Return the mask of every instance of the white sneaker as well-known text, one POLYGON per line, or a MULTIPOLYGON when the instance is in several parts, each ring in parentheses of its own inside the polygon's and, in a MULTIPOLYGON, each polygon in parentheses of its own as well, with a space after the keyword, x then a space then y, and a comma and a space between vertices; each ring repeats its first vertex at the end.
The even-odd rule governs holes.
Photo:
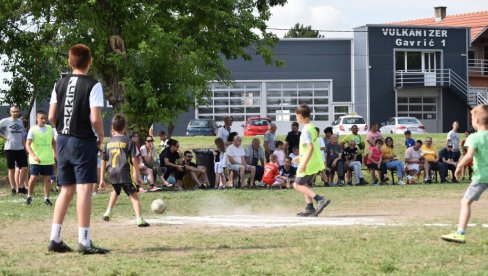
POLYGON ((399 180, 398 183, 398 185, 405 185, 406 184, 403 180, 399 180))

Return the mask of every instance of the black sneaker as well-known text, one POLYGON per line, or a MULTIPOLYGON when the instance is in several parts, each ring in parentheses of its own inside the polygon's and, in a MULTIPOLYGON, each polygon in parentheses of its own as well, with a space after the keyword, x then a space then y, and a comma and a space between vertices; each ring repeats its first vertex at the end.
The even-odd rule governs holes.
POLYGON ((25 205, 30 205, 32 201, 32 197, 27 197, 25 201, 24 202, 25 205))
POLYGON ((360 185, 365 185, 370 184, 365 180, 363 179, 365 178, 360 178, 360 185))
POLYGON ((53 205, 49 198, 47 198, 44 200, 44 204, 50 206, 52 206, 53 205))
POLYGON ((11 191, 11 196, 15 196, 16 194, 17 193, 15 188, 12 188, 11 191))
POLYGON ((28 193, 27 189, 24 187, 20 188, 19 189, 19 193, 26 194, 28 193))
POLYGON ((304 217, 308 217, 314 214, 316 210, 315 208, 310 209, 306 208, 305 209, 305 210, 301 212, 297 213, 297 216, 304 217))
POLYGON ((144 221, 142 221, 138 223, 137 224, 138 227, 149 227, 150 225, 150 224, 143 220, 144 221))
POLYGON ((323 211, 323 209, 326 207, 330 204, 331 200, 329 199, 324 198, 321 200, 319 200, 315 211, 313 215, 310 215, 316 217, 323 211))
POLYGON ((68 252, 72 252, 73 250, 62 241, 61 241, 58 243, 52 240, 50 240, 48 246, 48 251, 51 252, 64 253, 68 252))
POLYGON ((107 249, 106 249, 99 247, 94 246, 93 242, 90 242, 90 246, 85 246, 80 243, 79 243, 77 248, 77 252, 83 254, 83 255, 96 254, 105 254, 111 252, 107 249))
POLYGON ((348 183, 347 181, 347 186, 353 186, 352 182, 350 180, 348 183))

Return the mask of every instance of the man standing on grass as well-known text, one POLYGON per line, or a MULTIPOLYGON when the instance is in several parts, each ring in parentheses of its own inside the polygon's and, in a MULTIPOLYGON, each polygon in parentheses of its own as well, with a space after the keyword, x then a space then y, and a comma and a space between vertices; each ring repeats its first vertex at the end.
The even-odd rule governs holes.
POLYGON ((91 51, 87 46, 79 44, 69 48, 69 63, 73 73, 58 80, 53 90, 50 103, 49 120, 57 132, 58 181, 62 188, 55 205, 50 240, 48 246, 48 251, 61 253, 73 251, 61 240, 61 227, 75 191, 77 195, 78 239, 77 252, 84 254, 104 254, 110 251, 93 245, 90 233, 90 226, 92 187, 97 181, 97 155, 104 138, 103 122, 101 115, 101 108, 104 104, 102 85, 87 74, 92 63, 91 51))
POLYGON ((27 190, 25 186, 19 187, 22 185, 27 173, 27 156, 25 149, 24 129, 22 120, 20 118, 20 108, 17 106, 10 107, 10 117, 0 120, 0 136, 5 139, 4 151, 6 156, 8 171, 8 177, 11 188, 11 194, 22 193, 26 194, 27 190), (20 176, 15 178, 15 167, 20 168, 20 176))
POLYGON ((295 111, 298 122, 304 125, 300 136, 299 143, 299 166, 297 170, 297 176, 293 185, 294 189, 304 195, 307 203, 305 210, 297 214, 299 216, 318 216, 331 201, 317 194, 311 190, 315 175, 326 168, 325 167, 319 145, 317 132, 314 125, 310 121, 311 110, 306 104, 301 104, 295 111), (317 204, 317 208, 314 208, 313 204, 313 200, 315 200, 317 204))

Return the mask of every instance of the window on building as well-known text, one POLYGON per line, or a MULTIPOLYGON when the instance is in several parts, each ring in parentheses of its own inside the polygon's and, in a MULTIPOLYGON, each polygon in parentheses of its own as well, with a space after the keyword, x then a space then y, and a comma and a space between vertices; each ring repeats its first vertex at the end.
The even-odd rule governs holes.
POLYGON ((437 119, 437 98, 433 97, 411 96, 413 97, 398 97, 397 102, 397 115, 401 117, 415 117, 420 120, 433 120, 437 119))
POLYGON ((407 55, 406 62, 407 63, 406 70, 409 71, 418 71, 422 70, 422 53, 420 52, 406 52, 406 57, 407 55))

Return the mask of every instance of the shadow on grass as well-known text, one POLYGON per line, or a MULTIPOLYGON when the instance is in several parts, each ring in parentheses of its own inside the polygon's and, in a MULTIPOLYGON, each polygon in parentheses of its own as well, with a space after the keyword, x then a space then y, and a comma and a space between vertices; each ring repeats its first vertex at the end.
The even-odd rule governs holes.
POLYGON ((129 250, 117 250, 113 252, 124 254, 145 253, 150 252, 191 252, 214 251, 231 251, 254 250, 261 250, 281 248, 287 248, 287 246, 261 246, 257 245, 241 246, 231 246, 225 244, 211 247, 192 247, 194 246, 179 247, 161 246, 141 248, 132 248, 129 250))

